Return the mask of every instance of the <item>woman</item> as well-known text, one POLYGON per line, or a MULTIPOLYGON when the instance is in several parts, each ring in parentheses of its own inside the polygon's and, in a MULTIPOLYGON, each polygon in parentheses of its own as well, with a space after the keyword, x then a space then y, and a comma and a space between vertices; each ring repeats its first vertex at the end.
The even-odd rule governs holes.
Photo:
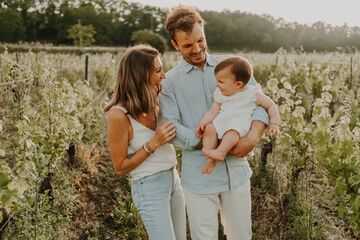
POLYGON ((157 50, 149 46, 138 45, 128 49, 120 60, 119 70, 112 100, 103 110, 108 113, 108 134, 109 148, 115 172, 119 175, 129 173, 131 177, 131 183, 132 197, 143 221, 150 240, 176 240, 186 240, 184 199, 178 174, 175 167, 176 163, 176 156, 174 148, 168 142, 174 138, 176 134, 175 126, 169 121, 158 126, 158 95, 161 90, 161 82, 164 78, 164 73, 160 56, 157 50))

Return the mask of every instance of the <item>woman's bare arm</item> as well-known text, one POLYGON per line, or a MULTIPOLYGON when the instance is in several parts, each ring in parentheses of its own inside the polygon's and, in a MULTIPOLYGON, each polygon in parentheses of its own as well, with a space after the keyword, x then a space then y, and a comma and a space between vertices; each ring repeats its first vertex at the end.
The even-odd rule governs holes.
POLYGON ((139 150, 128 158, 128 145, 130 137, 131 124, 128 118, 124 112, 120 110, 115 109, 108 112, 108 135, 109 149, 114 169, 117 175, 123 175, 131 171, 137 167, 147 158, 149 154, 143 149, 139 150))
MULTIPOLYGON (((143 147, 137 150, 134 154, 128 155, 129 142, 132 136, 130 136, 131 128, 131 124, 129 119, 124 112, 120 110, 115 109, 110 111, 108 115, 108 133, 109 149, 116 174, 121 175, 125 174, 133 170, 146 160, 150 153, 143 147)), ((153 151, 160 146, 172 140, 176 135, 176 129, 174 125, 169 120, 157 128, 155 132, 155 136, 151 140, 147 142, 147 150, 153 151)))

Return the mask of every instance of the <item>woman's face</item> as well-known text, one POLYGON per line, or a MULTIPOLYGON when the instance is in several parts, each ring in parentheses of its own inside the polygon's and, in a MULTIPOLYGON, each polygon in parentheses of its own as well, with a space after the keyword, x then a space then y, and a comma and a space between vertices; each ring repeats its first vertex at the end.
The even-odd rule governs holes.
POLYGON ((165 77, 163 69, 163 65, 161 60, 159 56, 156 56, 153 63, 154 65, 154 69, 151 74, 150 77, 150 83, 152 87, 154 87, 158 86, 165 77))

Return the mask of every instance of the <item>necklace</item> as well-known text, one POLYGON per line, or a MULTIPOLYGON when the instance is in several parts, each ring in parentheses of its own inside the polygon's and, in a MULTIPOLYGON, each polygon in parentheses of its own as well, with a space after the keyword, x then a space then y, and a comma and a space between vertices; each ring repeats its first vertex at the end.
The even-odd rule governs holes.
POLYGON ((150 129, 155 130, 157 126, 157 114, 149 113, 144 113, 140 116, 139 120, 143 125, 150 129))

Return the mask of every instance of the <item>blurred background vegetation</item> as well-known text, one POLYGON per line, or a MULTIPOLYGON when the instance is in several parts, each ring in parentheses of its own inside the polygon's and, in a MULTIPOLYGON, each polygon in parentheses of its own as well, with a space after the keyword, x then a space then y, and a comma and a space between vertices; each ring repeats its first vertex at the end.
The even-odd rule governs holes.
MULTIPOLYGON (((129 176, 116 176, 113 170, 106 139, 106 116, 101 110, 111 96, 119 60, 127 46, 137 43, 148 43, 163 52, 162 58, 166 72, 182 58, 178 52, 170 52, 169 39, 163 25, 169 9, 165 9, 117 0, 1 0, 0 5, 0 234, 0 239, 122 239, 148 239, 142 222, 131 199, 129 176)), ((323 22, 307 25, 289 22, 266 15, 257 15, 236 11, 199 11, 207 22, 205 28, 208 44, 212 52, 230 52, 243 55, 254 64, 254 75, 266 93, 276 101, 281 112, 283 138, 275 142, 264 135, 255 152, 248 159, 254 172, 252 182, 253 239, 260 240, 290 239, 295 240, 311 239, 328 240, 360 239, 360 51, 360 28, 345 25, 335 27, 323 22)), ((177 148, 178 168, 181 163, 181 151, 177 148)), ((219 240, 226 240, 220 225, 219 240)))
MULTIPOLYGON (((74 28, 74 25, 84 25, 91 29, 93 39, 92 43, 102 46, 128 46, 138 41, 139 31, 146 29, 150 35, 154 33, 166 39, 169 46, 169 40, 164 27, 165 18, 169 8, 160 8, 122 0, 98 0, 94 1, 78 0, 54 0, 50 1, 38 0, 2 0, 0 7, 0 42, 7 43, 30 42, 50 43, 57 45, 81 44, 73 36, 69 36, 69 29, 74 28), (137 36, 133 36, 134 32, 138 32, 137 36)), ((317 22, 311 25, 301 24, 294 22, 288 22, 281 18, 275 18, 269 15, 258 15, 237 11, 199 11, 207 23, 205 28, 209 45, 213 51, 232 51, 236 50, 249 51, 274 52, 281 47, 286 49, 295 48, 300 48, 306 52, 318 51, 333 51, 340 47, 352 51, 360 46, 360 27, 335 26, 322 22, 317 22)), ((88 35, 89 31, 82 31, 82 35, 88 35)), ((144 36, 148 39, 154 36, 144 36)))

